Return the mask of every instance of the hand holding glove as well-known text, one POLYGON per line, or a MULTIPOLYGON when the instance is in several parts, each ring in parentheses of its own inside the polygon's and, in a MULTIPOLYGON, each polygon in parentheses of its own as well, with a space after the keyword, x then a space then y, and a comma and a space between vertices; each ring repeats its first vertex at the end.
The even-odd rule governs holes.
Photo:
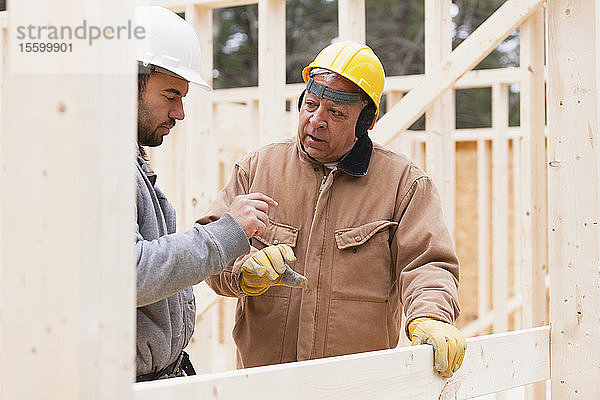
POLYGON ((445 378, 449 378, 458 370, 462 363, 466 348, 466 340, 464 336, 457 328, 450 324, 426 317, 421 317, 413 320, 409 323, 408 328, 409 336, 413 345, 428 344, 432 345, 434 349, 434 368, 445 378))
POLYGON ((290 245, 280 244, 267 247, 259 251, 245 261, 242 266, 242 272, 240 278, 240 286, 242 290, 246 295, 257 296, 265 292, 272 286, 281 285, 296 288, 305 288, 307 284, 307 279, 302 275, 292 270, 287 263, 297 260, 290 245))

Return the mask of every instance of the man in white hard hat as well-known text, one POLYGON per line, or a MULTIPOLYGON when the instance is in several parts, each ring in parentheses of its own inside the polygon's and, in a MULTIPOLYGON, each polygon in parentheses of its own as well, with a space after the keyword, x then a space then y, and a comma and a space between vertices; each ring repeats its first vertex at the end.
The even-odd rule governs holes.
POLYGON ((171 11, 160 7, 146 6, 135 9, 135 24, 144 28, 145 38, 136 43, 136 58, 139 64, 138 83, 138 146, 136 183, 137 195, 136 209, 137 225, 136 239, 137 311, 137 363, 136 382, 195 374, 194 370, 184 349, 192 336, 195 319, 195 305, 192 286, 212 275, 220 273, 229 261, 250 251, 249 238, 262 231, 268 224, 268 209, 277 205, 275 201, 260 193, 236 196, 227 211, 219 220, 207 225, 194 224, 192 228, 182 233, 176 233, 174 209, 156 184, 157 177, 148 164, 143 146, 159 146, 178 120, 185 118, 182 99, 187 93, 189 82, 209 88, 200 74, 201 51, 195 32, 187 22, 171 11))

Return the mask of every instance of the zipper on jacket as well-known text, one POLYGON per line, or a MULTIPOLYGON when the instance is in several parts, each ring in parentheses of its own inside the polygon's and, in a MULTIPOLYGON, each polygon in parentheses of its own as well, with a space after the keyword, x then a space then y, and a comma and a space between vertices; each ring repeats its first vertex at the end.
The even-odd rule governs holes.
POLYGON ((318 192, 313 210, 313 218, 316 211, 317 205, 324 186, 327 179, 332 170, 328 173, 326 172, 327 170, 325 166, 322 166, 322 170, 323 174, 318 192))

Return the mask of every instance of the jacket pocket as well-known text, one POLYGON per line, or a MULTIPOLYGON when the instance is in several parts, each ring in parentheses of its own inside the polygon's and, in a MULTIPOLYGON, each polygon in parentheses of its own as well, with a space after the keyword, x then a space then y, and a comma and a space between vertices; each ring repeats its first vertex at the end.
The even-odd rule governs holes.
POLYGON ((246 297, 238 300, 236 315, 236 321, 232 333, 233 338, 237 346, 238 368, 246 368, 271 364, 282 363, 283 342, 285 335, 285 330, 289 299, 278 297, 276 298, 262 295, 254 297, 246 297))
POLYGON ((331 300, 324 355, 326 357, 386 349, 390 348, 390 341, 386 324, 388 308, 388 303, 346 300, 331 300))
POLYGON ((387 300, 391 286, 391 274, 392 262, 389 241, 391 228, 395 228, 399 223, 385 220, 378 220, 356 227, 340 229, 335 231, 335 239, 337 247, 335 251, 332 275, 332 297, 336 299, 357 300, 383 302, 387 300))
POLYGON ((269 220, 269 225, 260 235, 256 235, 254 238, 264 246, 260 247, 256 247, 260 249, 268 246, 280 244, 286 244, 295 247, 296 245, 298 234, 298 229, 294 227, 269 220))
MULTIPOLYGON (((290 246, 295 250, 299 229, 292 226, 269 220, 269 226, 259 235, 254 236, 252 240, 252 246, 259 250, 269 246, 280 244, 286 244, 290 246)), ((289 297, 291 290, 290 288, 283 286, 273 286, 260 296, 277 297, 289 297)), ((289 267, 294 268, 293 263, 289 267)))

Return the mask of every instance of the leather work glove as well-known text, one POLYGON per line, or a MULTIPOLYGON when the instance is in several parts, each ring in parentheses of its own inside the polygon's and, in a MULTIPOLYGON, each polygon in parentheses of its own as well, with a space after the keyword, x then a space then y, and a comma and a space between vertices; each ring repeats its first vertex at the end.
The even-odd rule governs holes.
POLYGON ((462 363, 464 358, 466 347, 466 340, 464 336, 457 328, 450 324, 427 317, 420 317, 411 321, 408 326, 408 331, 413 345, 426 344, 432 345, 434 349, 434 368, 445 378, 449 378, 458 370, 462 363))
POLYGON ((305 288, 307 284, 307 278, 300 274, 292 270, 286 262, 292 262, 296 260, 295 256, 292 249, 289 245, 281 244, 267 247, 259 251, 245 261, 242 266, 242 270, 240 278, 240 287, 246 295, 255 296, 261 295, 265 292, 272 286, 281 285, 296 288, 305 288))

